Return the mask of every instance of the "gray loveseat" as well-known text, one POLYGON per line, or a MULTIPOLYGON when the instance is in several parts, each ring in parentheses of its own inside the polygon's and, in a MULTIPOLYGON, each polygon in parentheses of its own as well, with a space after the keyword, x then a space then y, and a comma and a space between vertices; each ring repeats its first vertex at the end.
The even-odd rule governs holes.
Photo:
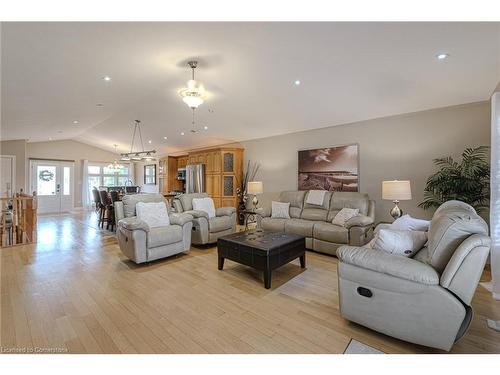
POLYGON ((440 206, 433 216, 428 233, 428 245, 421 250, 412 258, 397 256, 368 248, 344 246, 338 249, 339 300, 341 315, 347 319, 388 335, 414 343, 446 350, 450 350, 455 341, 464 335, 472 319, 471 301, 479 281, 489 253, 491 240, 488 236, 488 226, 472 207, 464 203, 456 201, 449 201, 440 206))
POLYGON ((309 191, 285 191, 280 193, 277 200, 290 203, 289 219, 271 218, 271 200, 265 197, 259 198, 261 205, 257 210, 257 227, 266 230, 298 234, 306 237, 306 248, 320 252, 334 255, 338 247, 346 244, 360 246, 366 243, 372 238, 375 213, 375 202, 369 199, 367 194, 348 192, 326 192, 321 206, 306 203, 309 191), (333 217, 343 208, 358 208, 361 214, 347 221, 345 227, 332 224, 333 217))
POLYGON ((121 202, 114 202, 115 217, 117 224, 117 237, 121 251, 130 259, 136 263, 143 263, 189 251, 191 244, 191 230, 193 217, 188 214, 180 214, 170 213, 169 205, 161 194, 134 194, 124 196, 121 202), (138 202, 165 202, 169 213, 170 225, 165 227, 150 228, 146 223, 136 217, 136 211, 135 207, 138 202))
POLYGON ((177 212, 185 213, 194 216, 193 222, 192 235, 191 239, 193 244, 199 245, 215 243, 219 237, 236 232, 236 209, 233 207, 225 207, 217 208, 215 217, 209 218, 206 212, 197 210, 193 210, 193 206, 192 202, 194 198, 205 198, 210 197, 205 193, 191 193, 189 194, 182 194, 174 199, 173 204, 177 212))

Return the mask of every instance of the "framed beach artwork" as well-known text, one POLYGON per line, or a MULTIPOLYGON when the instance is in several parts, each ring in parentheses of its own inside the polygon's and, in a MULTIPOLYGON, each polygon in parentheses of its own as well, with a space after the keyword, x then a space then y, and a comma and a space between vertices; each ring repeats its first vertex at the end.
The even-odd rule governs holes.
POLYGON ((347 145, 325 148, 298 151, 298 190, 320 190, 335 191, 358 192, 359 186, 359 149, 358 144, 347 145))

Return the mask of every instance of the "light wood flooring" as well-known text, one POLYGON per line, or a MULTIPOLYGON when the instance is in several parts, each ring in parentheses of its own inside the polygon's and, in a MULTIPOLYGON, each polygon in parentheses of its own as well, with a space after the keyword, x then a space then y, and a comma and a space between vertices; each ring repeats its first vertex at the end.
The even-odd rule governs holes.
MULTIPOLYGON (((38 218, 38 243, 1 249, 1 328, 0 345, 3 351, 55 351, 75 353, 342 353, 352 338, 387 353, 440 353, 435 350, 402 342, 349 322, 340 317, 338 307, 336 257, 307 252, 307 268, 302 271, 297 260, 274 272, 272 289, 265 290, 261 273, 227 260, 224 271, 218 271, 216 248, 194 248, 187 254, 139 266, 127 260, 120 251, 113 234, 97 228, 95 214, 88 212, 38 218)), ((486 328, 486 318, 500 319, 500 302, 494 301, 486 290, 478 288, 473 303, 475 314, 470 330, 452 349, 457 353, 500 353, 500 334, 486 328)), ((482 279, 490 280, 489 274, 486 270, 482 279)))

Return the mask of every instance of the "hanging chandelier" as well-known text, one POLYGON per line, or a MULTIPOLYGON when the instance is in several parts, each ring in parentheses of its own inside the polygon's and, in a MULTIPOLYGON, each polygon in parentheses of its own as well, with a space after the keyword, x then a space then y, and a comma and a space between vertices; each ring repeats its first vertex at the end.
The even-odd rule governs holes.
MULTIPOLYGON (((111 172, 116 173, 120 171, 123 167, 122 165, 118 164, 118 160, 115 159, 113 163, 109 164, 107 167, 111 172)), ((115 144, 114 143, 115 153, 117 153, 117 145, 115 144)))
POLYGON ((189 61, 188 64, 192 71, 192 78, 187 83, 187 87, 180 90, 179 93, 183 100, 186 105, 193 110, 197 109, 201 104, 203 104, 206 97, 206 93, 204 87, 202 83, 195 80, 195 70, 198 64, 198 61, 189 61))
MULTIPOLYGON (((198 61, 189 61, 188 65, 192 70, 192 75, 191 79, 187 82, 187 87, 179 91, 180 96, 184 102, 192 111, 192 127, 190 130, 191 133, 197 133, 197 130, 195 122, 195 110, 202 104, 203 104, 206 98, 206 92, 204 86, 201 82, 195 80, 195 70, 198 64, 198 61)), ((204 125, 204 130, 208 130, 208 127, 204 125)), ((181 132, 181 135, 185 135, 185 132, 181 132)))
POLYGON ((140 128, 141 120, 134 120, 134 128, 133 135, 131 143, 130 152, 121 154, 121 161, 139 161, 144 160, 149 161, 154 160, 154 156, 156 152, 155 150, 145 150, 142 137, 141 126, 140 128), (139 137, 140 143, 142 150, 138 150, 134 151, 134 145, 135 139, 137 132, 139 137))

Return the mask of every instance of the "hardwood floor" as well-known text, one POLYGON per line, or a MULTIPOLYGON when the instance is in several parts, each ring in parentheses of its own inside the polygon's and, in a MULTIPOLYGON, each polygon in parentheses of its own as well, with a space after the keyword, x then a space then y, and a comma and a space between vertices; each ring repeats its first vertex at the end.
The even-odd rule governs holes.
MULTIPOLYGON (((1 329, 0 344, 3 352, 43 351, 81 353, 342 353, 352 338, 387 353, 436 353, 440 351, 410 344, 377 333, 341 318, 338 309, 336 258, 311 252, 307 253, 307 269, 301 270, 298 260, 274 272, 272 289, 267 290, 262 286, 262 274, 227 260, 223 271, 218 271, 216 248, 192 248, 191 252, 147 265, 138 266, 127 260, 120 251, 113 234, 98 228, 94 213, 81 212, 73 214, 38 218, 38 243, 1 249, 1 329)), ((453 348, 454 353, 500 353, 500 334, 486 328, 486 317, 500 320, 500 302, 494 301, 486 290, 478 288, 473 303, 475 314, 470 330, 453 348)), ((482 278, 490 280, 489 274, 486 270, 482 278)))

